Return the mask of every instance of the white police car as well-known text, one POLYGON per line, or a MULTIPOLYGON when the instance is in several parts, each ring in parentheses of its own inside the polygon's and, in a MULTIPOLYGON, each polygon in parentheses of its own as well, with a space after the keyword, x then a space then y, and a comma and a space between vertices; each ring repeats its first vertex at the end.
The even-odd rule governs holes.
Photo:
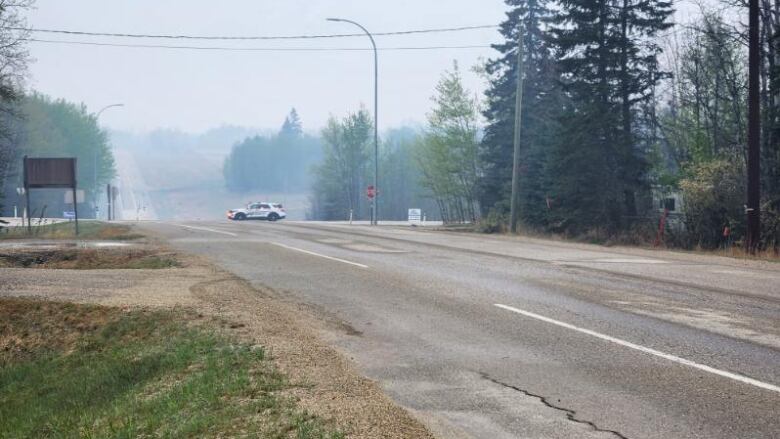
POLYGON ((246 208, 232 209, 227 211, 227 218, 231 220, 241 221, 243 220, 258 219, 271 221, 275 221, 286 218, 286 213, 282 205, 278 203, 260 202, 255 202, 247 204, 246 208))

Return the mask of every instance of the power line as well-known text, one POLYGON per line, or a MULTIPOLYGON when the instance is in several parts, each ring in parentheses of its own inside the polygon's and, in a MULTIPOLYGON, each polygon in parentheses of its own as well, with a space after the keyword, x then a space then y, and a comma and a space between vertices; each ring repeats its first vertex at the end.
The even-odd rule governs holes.
MULTIPOLYGON (((113 33, 99 32, 77 31, 70 30, 12 27, 6 27, 5 29, 17 31, 23 31, 35 33, 63 34, 68 35, 113 37, 130 38, 161 39, 219 40, 284 40, 307 39, 343 38, 352 37, 362 37, 366 35, 353 33, 347 34, 282 35, 272 36, 210 36, 188 35, 154 34, 113 33)), ((394 36, 405 35, 456 32, 485 29, 494 29, 500 27, 496 25, 478 25, 476 26, 468 26, 412 30, 386 32, 372 33, 376 36, 394 36)))
MULTIPOLYGON (((82 41, 47 40, 31 38, 27 38, 23 41, 38 43, 69 45, 102 46, 109 47, 140 48, 166 49, 173 50, 193 50, 216 51, 229 51, 244 52, 248 51, 269 52, 324 52, 347 51, 370 51, 374 49, 370 48, 321 47, 302 48, 260 47, 243 47, 206 46, 169 45, 109 43, 82 41)), ((377 50, 384 51, 418 51, 431 50, 464 49, 478 49, 491 48, 491 45, 462 45, 460 46, 406 46, 377 48, 377 50)))

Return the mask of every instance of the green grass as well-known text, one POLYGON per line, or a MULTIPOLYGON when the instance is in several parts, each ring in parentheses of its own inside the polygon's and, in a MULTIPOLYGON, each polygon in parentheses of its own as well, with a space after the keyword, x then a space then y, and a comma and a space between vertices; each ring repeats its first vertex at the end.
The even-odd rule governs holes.
POLYGON ((163 269, 180 267, 178 261, 172 258, 168 257, 152 255, 136 260, 128 262, 124 268, 131 269, 163 269))
POLYGON ((70 438, 202 437, 341 438, 341 434, 328 428, 326 424, 296 407, 295 402, 281 393, 291 385, 274 368, 263 349, 233 340, 203 323, 196 324, 182 312, 120 311, 102 312, 106 308, 66 305, 61 309, 46 305, 25 315, 26 304, 17 301, 0 326, 0 342, 17 333, 17 347, 0 357, 0 438, 70 438), (52 344, 42 343, 41 338, 52 339, 52 344))
POLYGON ((75 226, 73 222, 66 222, 32 227, 32 233, 29 235, 26 227, 20 227, 4 228, 0 229, 0 239, 23 239, 27 238, 46 239, 72 239, 95 240, 134 240, 144 238, 142 234, 134 233, 128 225, 113 224, 97 221, 81 221, 79 224, 79 236, 75 235, 75 226))

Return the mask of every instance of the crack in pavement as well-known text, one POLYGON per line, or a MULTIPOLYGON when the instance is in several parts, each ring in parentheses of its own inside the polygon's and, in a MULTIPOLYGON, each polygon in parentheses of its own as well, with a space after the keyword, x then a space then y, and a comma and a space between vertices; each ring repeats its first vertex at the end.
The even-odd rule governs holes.
POLYGON ((577 411, 558 406, 552 403, 544 396, 535 394, 529 391, 507 383, 498 380, 483 372, 480 372, 481 377, 484 379, 500 386, 514 390, 523 394, 537 399, 549 408, 566 413, 567 419, 573 422, 583 424, 591 427, 594 431, 599 432, 609 433, 620 439, 629 439, 628 437, 616 431, 602 428, 590 421, 578 419, 576 417, 577 411))

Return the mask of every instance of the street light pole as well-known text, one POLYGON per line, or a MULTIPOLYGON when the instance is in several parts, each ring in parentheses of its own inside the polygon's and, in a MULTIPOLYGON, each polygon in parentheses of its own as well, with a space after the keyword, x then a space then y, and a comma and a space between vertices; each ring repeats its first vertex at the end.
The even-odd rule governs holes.
POLYGON ((369 38, 373 47, 374 57, 374 160, 375 164, 374 185, 374 196, 372 199, 372 225, 378 225, 378 209, 379 205, 378 200, 380 192, 378 182, 379 169, 378 146, 378 59, 378 53, 376 44, 372 35, 365 27, 354 21, 338 18, 328 18, 327 21, 338 22, 343 22, 352 24, 360 28, 369 38))
MULTIPOLYGON (((98 165, 97 154, 96 150, 93 155, 94 163, 93 171, 94 183, 93 185, 95 194, 94 206, 94 210, 97 218, 97 196, 98 192, 97 179, 97 171, 98 165)), ((104 107, 97 112, 95 118, 97 123, 102 113, 108 109, 118 107, 124 107, 124 104, 120 103, 116 103, 104 107)), ((110 198, 108 202, 110 206, 110 198)), ((110 213, 108 218, 110 221, 110 213)))

